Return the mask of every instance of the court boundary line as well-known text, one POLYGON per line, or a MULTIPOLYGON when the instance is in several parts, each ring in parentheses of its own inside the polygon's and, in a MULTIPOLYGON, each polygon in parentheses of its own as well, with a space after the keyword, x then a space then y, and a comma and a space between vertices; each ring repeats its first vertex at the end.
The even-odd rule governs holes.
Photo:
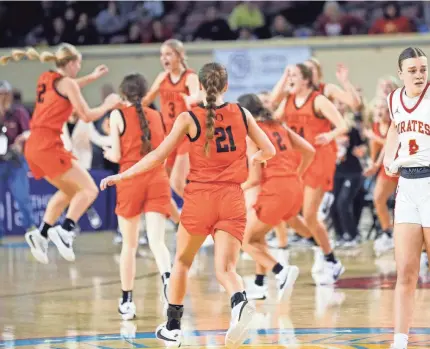
MULTIPOLYGON (((120 340, 155 339, 155 332, 137 332, 134 338, 127 338, 118 334, 79 335, 78 336, 48 337, 21 339, 7 340, 0 341, 0 348, 17 347, 28 346, 42 344, 49 344, 80 343, 87 341, 99 341, 120 340)), ((393 334, 393 328, 389 327, 339 327, 335 328, 307 328, 285 329, 254 329, 249 331, 249 336, 256 335, 270 335, 293 334, 297 335, 320 334, 356 335, 363 334, 393 334)), ((225 329, 218 330, 188 330, 183 333, 184 337, 199 337, 209 335, 225 334, 225 329)), ((430 334, 430 328, 426 327, 417 327, 410 330, 410 334, 430 334)), ((362 343, 351 344, 351 345, 361 347, 362 343)), ((350 345, 344 343, 338 345, 350 345)), ((365 343, 367 345, 374 343, 365 343)))

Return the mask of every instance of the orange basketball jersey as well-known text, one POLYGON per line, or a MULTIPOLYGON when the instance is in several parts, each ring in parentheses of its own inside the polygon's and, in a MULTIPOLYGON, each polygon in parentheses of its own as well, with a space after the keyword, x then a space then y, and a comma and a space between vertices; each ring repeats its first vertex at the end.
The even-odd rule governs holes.
POLYGON ((320 82, 317 86, 317 91, 320 93, 324 95, 324 92, 326 84, 322 82, 320 82))
POLYGON ((317 91, 313 91, 308 97, 304 104, 300 108, 296 106, 296 102, 295 101, 296 97, 293 93, 288 97, 284 112, 284 120, 290 128, 304 138, 316 148, 321 147, 315 144, 315 137, 322 133, 330 132, 332 129, 332 125, 330 121, 324 117, 317 114, 314 106, 315 98, 321 94, 317 91))
MULTIPOLYGON (((143 134, 141 129, 139 116, 134 106, 125 106, 118 109, 122 116, 124 124, 124 130, 120 137, 121 155, 120 163, 121 172, 138 162, 145 154, 141 154, 142 141, 141 138, 143 134)), ((161 116, 159 112, 150 108, 144 107, 143 109, 150 132, 150 141, 153 149, 157 148, 164 138, 164 128, 162 122, 161 116)))
POLYGON ((63 125, 68 119, 72 113, 73 108, 68 98, 59 93, 56 88, 56 84, 63 76, 55 71, 49 71, 41 74, 37 83, 37 95, 35 107, 30 125, 32 131, 39 128, 46 129, 50 129, 60 136, 62 132, 63 125))
MULTIPOLYGON (((380 122, 373 122, 373 124, 372 126, 374 134, 384 139, 386 138, 388 132, 388 128, 386 129, 387 133, 384 135, 381 133, 380 122)), ((388 126, 390 126, 389 124, 388 126)))
POLYGON ((175 121, 177 116, 181 113, 187 111, 187 108, 182 94, 189 95, 189 91, 186 85, 187 76, 195 71, 188 69, 184 71, 179 80, 175 83, 172 82, 170 74, 166 74, 166 76, 161 83, 159 88, 160 98, 161 112, 166 129, 169 134, 175 121))
POLYGON ((206 140, 206 126, 207 110, 202 106, 193 107, 190 113, 197 127, 197 135, 192 139, 189 135, 190 141, 190 150, 189 154, 190 162, 190 172, 187 180, 194 182, 201 182, 205 183, 214 182, 226 182, 240 184, 246 181, 248 174, 246 152, 247 148, 246 143, 246 138, 248 130, 246 116, 242 108, 237 104, 224 103, 216 109, 216 116, 214 126, 214 138, 208 142, 210 150, 207 157, 204 151, 204 147, 206 140))
POLYGON ((267 166, 262 168, 262 178, 263 182, 274 177, 284 177, 290 175, 296 175, 296 170, 299 162, 296 151, 293 150, 288 132, 282 125, 278 123, 258 122, 258 124, 262 130, 266 133, 276 150, 276 155, 267 162, 267 166))

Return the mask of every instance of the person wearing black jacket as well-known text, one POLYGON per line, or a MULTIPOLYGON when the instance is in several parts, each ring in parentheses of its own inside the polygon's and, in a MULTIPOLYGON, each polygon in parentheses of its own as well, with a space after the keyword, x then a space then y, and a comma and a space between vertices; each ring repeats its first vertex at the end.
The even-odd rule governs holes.
MULTIPOLYGON (((338 162, 334 180, 334 193, 335 199, 331 211, 332 220, 336 233, 339 242, 346 247, 354 247, 358 242, 358 220, 354 213, 354 201, 363 183, 362 166, 359 159, 365 155, 366 147, 358 129, 353 121, 353 116, 351 116, 350 127, 348 134, 338 138, 338 162)), ((347 120, 350 117, 346 116, 347 120)), ((340 107, 339 110, 344 109, 340 107)))

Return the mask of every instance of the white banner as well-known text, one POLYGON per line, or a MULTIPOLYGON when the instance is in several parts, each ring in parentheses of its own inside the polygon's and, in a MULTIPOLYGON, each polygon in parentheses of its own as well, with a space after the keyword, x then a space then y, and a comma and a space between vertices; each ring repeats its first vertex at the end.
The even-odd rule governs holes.
POLYGON ((311 57, 311 49, 308 47, 282 47, 278 48, 260 48, 238 49, 214 49, 213 56, 215 61, 224 65, 227 69, 229 75, 228 80, 229 85, 228 90, 225 96, 226 101, 235 102, 240 95, 247 93, 259 93, 267 90, 271 90, 281 77, 287 65, 300 63, 311 57))

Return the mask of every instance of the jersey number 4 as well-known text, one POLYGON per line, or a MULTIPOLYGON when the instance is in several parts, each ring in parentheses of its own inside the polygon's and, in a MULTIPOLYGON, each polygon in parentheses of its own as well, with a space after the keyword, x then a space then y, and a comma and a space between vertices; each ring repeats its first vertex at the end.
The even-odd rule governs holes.
POLYGON ((216 139, 216 148, 218 153, 228 152, 232 152, 236 151, 236 147, 233 136, 231 126, 229 126, 226 128, 219 127, 215 128, 214 135, 216 139), (226 142, 226 141, 228 137, 228 142, 226 142))
POLYGON ((416 154, 418 152, 419 148, 418 144, 417 144, 415 139, 410 139, 409 142, 409 154, 412 155, 416 154))
POLYGON ((43 103, 44 101, 44 95, 46 92, 46 84, 39 84, 37 87, 37 99, 38 103, 43 103))

